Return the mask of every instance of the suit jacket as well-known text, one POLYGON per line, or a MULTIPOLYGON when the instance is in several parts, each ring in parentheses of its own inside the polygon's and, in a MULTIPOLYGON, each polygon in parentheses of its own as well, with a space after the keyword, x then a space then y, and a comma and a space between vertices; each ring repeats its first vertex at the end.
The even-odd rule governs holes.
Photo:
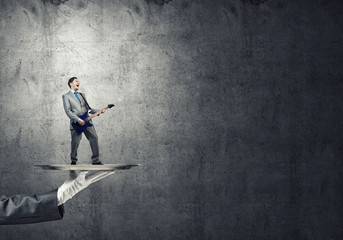
POLYGON ((36 194, 32 196, 22 195, 16 195, 9 197, 4 196, 0 196, 0 225, 17 224, 24 224, 42 222, 46 221, 59 220, 63 218, 64 213, 64 209, 63 205, 57 206, 57 189, 56 189, 43 194, 36 194))
MULTIPOLYGON (((77 123, 78 122, 80 118, 77 116, 84 114, 87 110, 88 112, 89 109, 91 114, 95 113, 99 111, 99 109, 89 108, 86 103, 82 96, 79 93, 79 97, 81 101, 81 104, 78 100, 75 95, 75 94, 70 91, 67 92, 67 93, 62 96, 64 109, 67 115, 70 119, 70 130, 74 129, 73 128, 71 122, 77 123)), ((85 97, 86 98, 85 94, 81 94, 85 97)))

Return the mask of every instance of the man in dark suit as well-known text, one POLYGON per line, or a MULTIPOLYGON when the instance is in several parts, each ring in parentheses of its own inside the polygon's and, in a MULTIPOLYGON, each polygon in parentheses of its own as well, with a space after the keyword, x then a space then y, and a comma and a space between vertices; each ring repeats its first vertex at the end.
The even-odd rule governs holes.
POLYGON ((42 194, 37 194, 30 196, 21 194, 8 197, 4 196, 0 196, 0 225, 19 224, 24 224, 58 220, 62 219, 64 214, 64 208, 63 204, 89 185, 106 177, 114 173, 114 171, 98 171, 87 176, 88 172, 84 171, 77 175, 74 171, 70 171, 70 178, 62 184, 59 188, 42 194))
MULTIPOLYGON (((83 134, 78 132, 73 128, 72 123, 77 123, 82 126, 86 123, 79 116, 83 114, 90 110, 90 113, 93 114, 99 111, 99 110, 91 108, 87 102, 85 95, 82 93, 78 92, 80 85, 80 81, 75 77, 71 77, 68 82, 68 85, 70 89, 67 93, 62 96, 64 109, 67 115, 70 119, 71 143, 71 155, 70 153, 71 160, 71 164, 75 165, 77 161, 77 150, 83 134)), ((93 165, 103 165, 99 159, 99 154, 98 137, 95 129, 93 125, 87 127, 84 133, 89 141, 92 151, 92 155, 91 159, 93 165)), ((100 113, 103 113, 107 110, 102 108, 100 113)))

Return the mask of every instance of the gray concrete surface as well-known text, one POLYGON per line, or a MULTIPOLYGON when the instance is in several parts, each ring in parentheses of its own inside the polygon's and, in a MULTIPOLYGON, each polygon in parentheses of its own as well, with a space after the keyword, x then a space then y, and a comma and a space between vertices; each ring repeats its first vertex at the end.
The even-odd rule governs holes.
MULTIPOLYGON (((341 1, 239 0, 210 1, 182 0, 165 1, 161 0, 93 1, 87 0, 51 1, 1 0, 0 65, 1 153, 0 192, 6 194, 43 192, 57 187, 68 177, 65 172, 46 171, 33 167, 34 164, 58 164, 69 163, 70 136, 68 121, 63 109, 61 95, 68 91, 67 80, 74 75, 78 77, 91 105, 100 108, 111 102, 117 105, 94 121, 99 137, 102 162, 110 163, 140 163, 141 167, 121 172, 93 185, 65 204, 66 212, 62 221, 16 226, 0 226, 0 239, 267 239, 343 239, 342 186, 342 105, 342 52, 343 5, 341 1)), ((87 141, 83 137, 79 153, 81 163, 89 163, 91 151, 87 141)))

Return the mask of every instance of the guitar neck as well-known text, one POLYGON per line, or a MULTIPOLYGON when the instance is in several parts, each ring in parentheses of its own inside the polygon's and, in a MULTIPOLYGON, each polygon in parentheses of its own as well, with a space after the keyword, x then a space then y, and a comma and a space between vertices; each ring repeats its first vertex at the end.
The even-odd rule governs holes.
MULTIPOLYGON (((93 114, 84 120, 89 121, 96 116, 99 116, 101 114, 101 110, 93 114)), ((107 106, 103 109, 107 109, 106 110, 110 107, 107 106)))

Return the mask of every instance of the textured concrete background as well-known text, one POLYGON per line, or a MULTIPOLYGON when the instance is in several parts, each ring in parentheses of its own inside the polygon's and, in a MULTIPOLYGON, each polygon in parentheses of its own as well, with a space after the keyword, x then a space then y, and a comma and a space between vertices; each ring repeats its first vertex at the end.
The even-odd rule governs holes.
MULTIPOLYGON (((107 163, 141 163, 141 167, 128 171, 123 171, 89 187, 67 203, 65 217, 60 221, 18 226, 0 226, 0 239, 262 239, 343 239, 343 176, 342 159, 343 145, 342 62, 343 2, 338 0, 291 1, 285 0, 225 0, 219 1, 175 0, 171 1, 155 0, 79 0, 9 1, 1 0, 0 62, 1 156, 0 193, 5 194, 44 192, 59 186, 67 177, 67 172, 45 171, 35 168, 33 164, 69 163, 70 137, 68 121, 63 109, 61 95, 68 91, 67 80, 74 75, 78 77, 91 105, 100 108, 111 102, 117 106, 94 120, 99 137, 102 162, 107 163)), ((90 148, 84 136, 79 150, 80 162, 90 163, 90 148)))

